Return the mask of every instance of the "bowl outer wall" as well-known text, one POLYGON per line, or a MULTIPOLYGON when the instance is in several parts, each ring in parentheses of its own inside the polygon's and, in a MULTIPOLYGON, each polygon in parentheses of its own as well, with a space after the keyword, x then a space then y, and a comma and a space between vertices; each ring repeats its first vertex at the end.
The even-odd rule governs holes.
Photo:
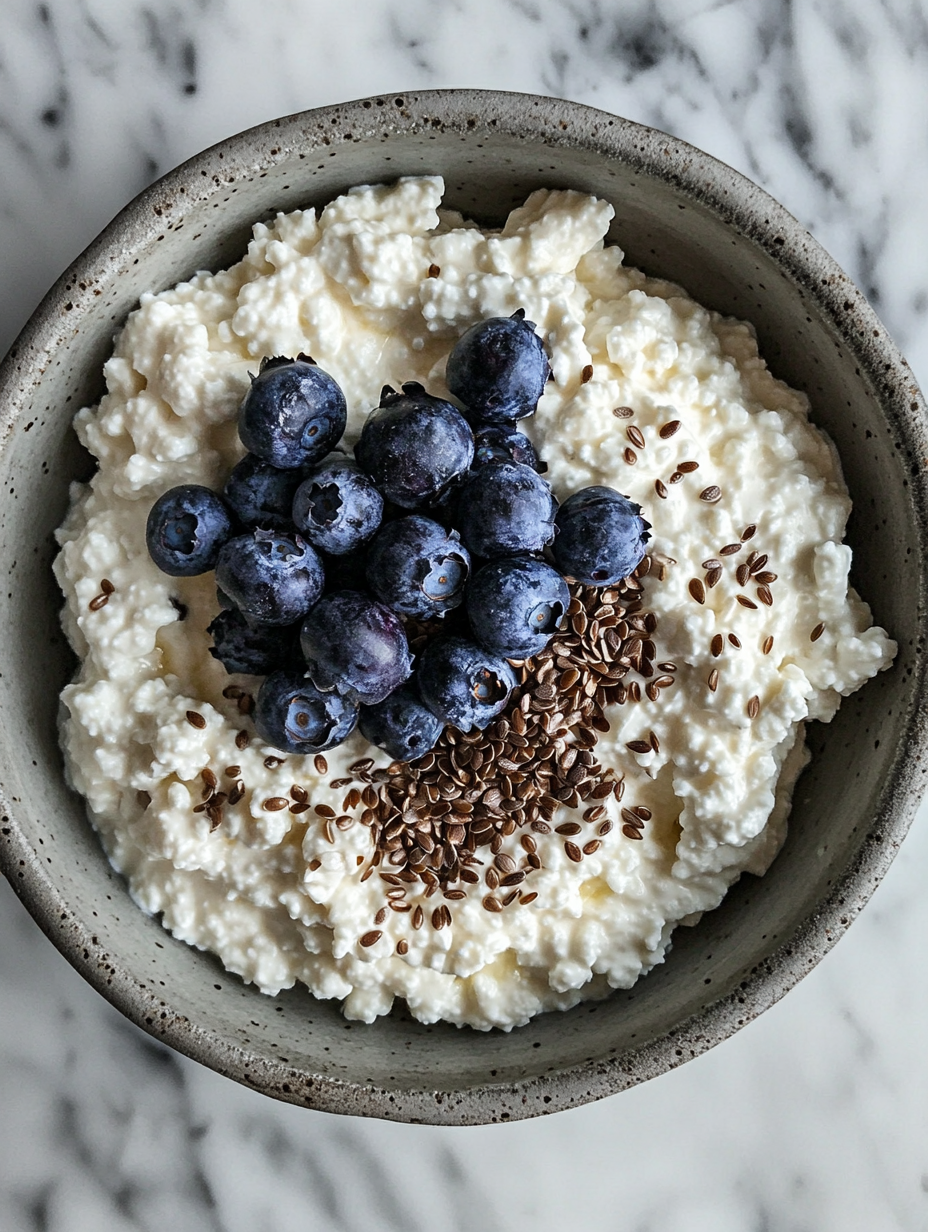
POLYGON ((355 102, 276 120, 223 142, 166 175, 127 206, 51 289, 0 369, 0 539, 8 584, 2 593, 0 793, 0 857, 6 876, 47 935, 90 983, 143 1029, 216 1070, 273 1096, 319 1109, 436 1124, 472 1124, 520 1119, 598 1099, 672 1068, 730 1035, 793 987, 843 933, 883 875, 914 814, 924 783, 926 672, 921 626, 928 559, 925 406, 910 371, 859 291, 803 228, 764 192, 725 165, 667 135, 580 105, 532 96, 465 90, 412 93, 355 102), (98 400, 113 335, 144 291, 167 288, 197 270, 223 268, 243 255, 254 220, 306 204, 322 204, 354 184, 438 171, 446 176, 448 203, 492 226, 535 187, 570 187, 603 195, 618 206, 611 236, 648 273, 673 278, 709 307, 752 320, 773 373, 809 393, 815 418, 836 440, 856 507, 849 528, 857 586, 901 646, 897 665, 845 702, 834 723, 811 730, 814 759, 797 786, 788 842, 765 878, 744 877, 696 929, 678 929, 669 959, 632 989, 567 1012, 544 1014, 511 1034, 422 1025, 400 1011, 370 1026, 345 1022, 336 1008, 297 989, 269 999, 223 971, 215 959, 178 942, 132 904, 123 881, 106 863, 79 799, 66 788, 56 730, 57 696, 75 666, 57 621, 61 598, 49 569, 69 497, 63 481, 93 473, 69 426, 74 409, 98 400))

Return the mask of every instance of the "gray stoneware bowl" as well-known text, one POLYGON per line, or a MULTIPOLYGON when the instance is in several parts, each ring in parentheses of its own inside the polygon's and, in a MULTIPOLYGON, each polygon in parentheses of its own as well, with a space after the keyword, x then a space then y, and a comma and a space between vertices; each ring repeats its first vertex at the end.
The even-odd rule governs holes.
POLYGON ((319 1109, 443 1125, 513 1120, 582 1104, 671 1069, 729 1036, 791 988, 841 936, 882 877, 914 814, 925 773, 925 658, 921 627, 926 575, 926 407, 903 359, 856 287, 783 207, 730 168, 659 132, 572 103, 513 94, 443 91, 370 99, 292 116, 233 137, 167 175, 128 206, 54 286, 13 348, 0 373, 0 539, 7 582, 2 591, 0 802, 0 853, 6 875, 46 934, 90 983, 144 1030, 218 1071, 275 1097, 319 1109), (712 309, 752 320, 772 370, 811 397, 815 419, 836 441, 855 505, 850 530, 856 585, 901 647, 896 665, 846 702, 833 724, 811 728, 813 761, 798 785, 787 844, 763 880, 747 875, 695 929, 680 929, 668 960, 630 991, 562 1013, 548 1013, 510 1034, 423 1026, 399 1011, 371 1026, 347 1023, 336 1008, 297 989, 271 999, 222 972, 215 959, 177 942, 135 907, 103 856, 79 799, 66 788, 56 734, 57 696, 76 666, 58 626, 61 599, 52 577, 53 533, 65 514, 69 480, 88 476, 89 464, 69 427, 73 410, 98 399, 113 335, 144 291, 164 289, 202 268, 219 269, 242 256, 252 223, 278 210, 323 203, 354 184, 438 171, 446 177, 450 204, 492 225, 538 186, 569 187, 601 195, 616 204, 614 235, 633 264, 681 283, 712 309))

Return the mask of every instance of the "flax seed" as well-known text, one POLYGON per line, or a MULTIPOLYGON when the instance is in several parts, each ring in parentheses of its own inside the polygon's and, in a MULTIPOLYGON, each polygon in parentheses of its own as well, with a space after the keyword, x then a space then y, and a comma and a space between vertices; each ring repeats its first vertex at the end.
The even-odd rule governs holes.
POLYGON ((616 407, 612 410, 613 415, 620 419, 627 419, 632 417, 634 413, 631 407, 624 406, 616 407))
POLYGON ((680 420, 673 420, 664 424, 659 430, 659 435, 661 439, 668 439, 674 435, 679 429, 681 425, 680 420))
POLYGON ((186 713, 186 719, 189 724, 196 729, 201 730, 207 727, 207 721, 203 715, 198 712, 189 709, 186 713))
POLYGON ((714 693, 717 689, 719 681, 719 673, 717 669, 713 669, 710 673, 707 682, 709 690, 714 693))
POLYGON ((368 948, 376 944, 381 938, 384 933, 377 929, 373 929, 363 934, 358 940, 361 947, 368 948))
POLYGON ((716 485, 710 485, 704 489, 699 495, 699 499, 707 503, 715 503, 722 497, 721 489, 716 485))

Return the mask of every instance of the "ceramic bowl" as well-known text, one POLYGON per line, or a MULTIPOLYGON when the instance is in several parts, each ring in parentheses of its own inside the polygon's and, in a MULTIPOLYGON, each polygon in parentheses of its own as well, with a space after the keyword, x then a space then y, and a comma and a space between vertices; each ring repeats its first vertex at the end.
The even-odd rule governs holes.
POLYGON ((225 141, 165 176, 126 208, 54 286, 11 351, 0 373, 0 542, 6 583, 0 594, 2 727, 0 854, 6 876, 49 938, 92 985, 144 1030, 216 1070, 269 1095, 318 1109, 448 1125, 513 1120, 582 1104, 666 1071, 718 1043, 773 1003, 809 971, 851 923, 883 875, 913 815, 926 770, 925 652, 921 626, 926 578, 926 408, 904 361, 856 287, 794 219, 764 192, 725 165, 662 133, 574 104, 531 96, 471 91, 443 91, 368 99, 276 120, 225 141), (145 291, 167 288, 201 268, 219 269, 242 256, 254 221, 298 206, 321 205, 354 184, 420 173, 444 174, 449 204, 493 226, 538 186, 568 187, 603 196, 617 207, 613 233, 632 265, 683 284, 702 304, 752 321, 772 371, 810 396, 814 418, 836 441, 855 506, 848 534, 854 553, 854 583, 900 646, 896 665, 846 701, 832 725, 811 727, 812 762, 797 786, 787 844, 764 879, 747 875, 696 928, 679 930, 667 961, 630 990, 564 1013, 549 1013, 508 1034, 423 1025, 398 1011, 368 1027, 344 1021, 336 1007, 296 989, 272 999, 224 973, 214 958, 175 941, 133 905, 122 880, 110 869, 77 797, 66 788, 56 732, 58 694, 76 666, 58 625, 61 597, 52 578, 53 533, 65 514, 70 480, 87 477, 91 468, 70 427, 72 413, 102 394, 101 369, 117 329, 145 291))

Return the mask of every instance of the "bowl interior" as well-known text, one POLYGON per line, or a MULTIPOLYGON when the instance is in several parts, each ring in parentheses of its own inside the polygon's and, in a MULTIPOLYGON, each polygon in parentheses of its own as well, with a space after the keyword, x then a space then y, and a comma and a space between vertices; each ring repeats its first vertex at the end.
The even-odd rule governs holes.
POLYGON ((913 775, 904 773, 900 750, 911 746, 924 673, 919 625, 926 545, 919 510, 923 448, 918 394, 858 292, 784 211, 733 172, 658 133, 577 106, 518 97, 451 92, 375 100, 295 117, 228 141, 165 178, 125 211, 58 284, 7 360, 1 406, 4 430, 0 532, 7 583, 1 595, 0 689, 3 701, 2 789, 8 803, 0 836, 9 876, 46 931, 94 985, 143 1026, 220 1071, 284 1098, 332 1110, 455 1123, 514 1118, 583 1102, 662 1071, 723 1038, 778 997, 826 950, 873 888, 915 805, 913 775), (836 441, 855 504, 850 529, 856 585, 900 647, 898 664, 845 703, 832 725, 812 727, 813 761, 798 783, 786 847, 763 880, 747 875, 697 927, 678 929, 668 960, 631 990, 563 1014, 551 1013, 510 1034, 421 1025, 399 1011, 369 1027, 345 1022, 336 1008, 296 989, 272 1000, 224 973, 215 959, 178 943, 132 905, 121 879, 109 869, 78 799, 64 785, 56 731, 58 695, 75 666, 57 622, 61 599, 49 569, 71 482, 91 472, 69 426, 73 412, 101 395, 101 369, 115 331, 144 291, 166 288, 200 268, 218 269, 243 254, 253 222, 278 210, 322 204, 352 185, 421 173, 444 174, 448 203, 492 225, 538 186, 570 187, 608 198, 617 208, 611 236, 646 272, 674 279, 708 307, 752 320, 773 373, 809 394, 815 419, 836 441))

